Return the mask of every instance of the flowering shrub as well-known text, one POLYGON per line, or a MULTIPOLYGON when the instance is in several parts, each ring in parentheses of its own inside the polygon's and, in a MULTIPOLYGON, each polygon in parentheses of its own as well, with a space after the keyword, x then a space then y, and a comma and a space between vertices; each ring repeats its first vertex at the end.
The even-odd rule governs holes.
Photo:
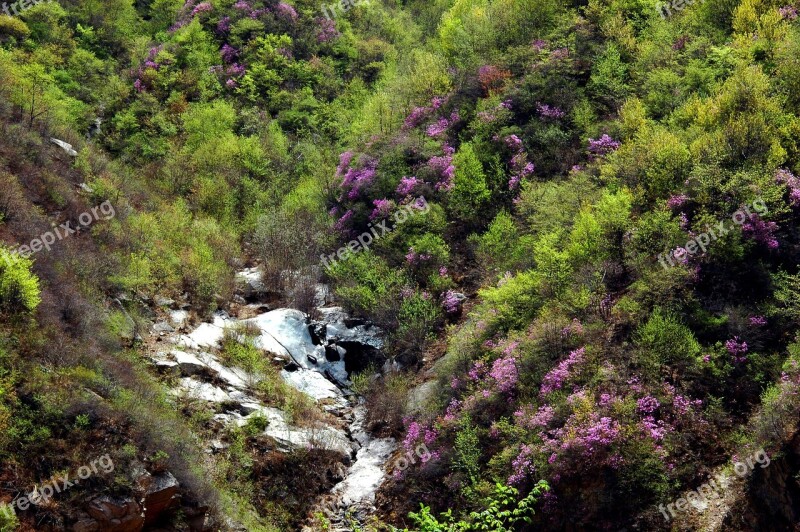
POLYGON ((744 355, 748 352, 748 344, 741 340, 738 336, 726 341, 725 344, 726 349, 732 357, 735 364, 747 362, 747 356, 744 355))
POLYGON ((544 396, 556 390, 561 389, 563 385, 570 377, 573 369, 584 361, 586 348, 582 347, 569 353, 568 357, 562 361, 553 369, 544 376, 540 390, 540 396, 544 396))
POLYGON ((591 159, 601 158, 617 150, 620 146, 620 142, 613 139, 608 134, 604 134, 598 139, 589 139, 589 143, 588 152, 591 159))
POLYGON ((774 234, 778 227, 775 222, 766 222, 760 218, 759 214, 753 214, 749 220, 742 224, 742 230, 744 235, 765 246, 770 249, 778 249, 779 243, 774 234))
POLYGON ((800 207, 800 180, 789 171, 784 169, 779 169, 776 173, 776 181, 786 185, 789 191, 789 195, 790 203, 795 207, 800 207))
POLYGON ((378 199, 372 201, 375 208, 369 216, 370 220, 375 220, 384 218, 388 217, 394 207, 394 203, 392 201, 385 199, 378 199))
POLYGON ((519 376, 518 377, 517 363, 516 358, 512 356, 508 356, 494 361, 492 368, 489 374, 496 382, 497 388, 503 393, 507 394, 513 391, 516 387, 519 376))

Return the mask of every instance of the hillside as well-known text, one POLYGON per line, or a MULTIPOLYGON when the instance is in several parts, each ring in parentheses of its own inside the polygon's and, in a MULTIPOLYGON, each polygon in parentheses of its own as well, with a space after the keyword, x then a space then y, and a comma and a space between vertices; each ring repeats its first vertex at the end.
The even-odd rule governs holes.
POLYGON ((635 0, 458 0, 319 3, 309 0, 21 0, 0 5, 0 530, 136 531, 141 530, 795 530, 800 522, 800 267, 800 6, 759 0, 655 3, 635 0))

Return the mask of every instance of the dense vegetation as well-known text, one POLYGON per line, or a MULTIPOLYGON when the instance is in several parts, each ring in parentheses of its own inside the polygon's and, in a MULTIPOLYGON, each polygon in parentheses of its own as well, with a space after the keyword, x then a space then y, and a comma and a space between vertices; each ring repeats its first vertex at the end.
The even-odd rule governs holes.
MULTIPOLYGON (((656 505, 673 499, 736 454, 763 447, 777 451, 796 430, 800 403, 800 270, 800 27, 795 6, 763 0, 706 0, 664 18, 649 1, 595 0, 572 4, 548 0, 452 0, 363 3, 329 21, 314 1, 252 0, 64 0, 38 3, 14 16, 0 15, 0 237, 10 250, 109 199, 117 214, 26 260, 4 250, 0 270, 0 476, 17 490, 78 463, 94 449, 114 445, 120 461, 165 459, 198 500, 255 528, 293 529, 304 516, 257 475, 243 444, 212 465, 201 457, 202 411, 175 407, 146 368, 138 332, 147 312, 140 300, 187 295, 195 312, 204 317, 232 298, 234 270, 259 257, 266 281, 291 306, 310 311, 312 286, 292 282, 291 269, 332 284, 339 302, 388 330, 388 353, 405 367, 362 386, 375 428, 400 438, 408 451, 424 441, 432 459, 387 483, 381 519, 394 526, 435 530, 488 522, 499 505, 525 509, 498 527, 663 527, 656 505), (406 395, 432 367, 439 384, 421 411, 405 412, 406 395), (53 136, 73 144, 79 154, 73 160, 48 141, 53 136), (364 250, 337 253, 360 238, 364 250)), ((232 344, 226 352, 241 363, 261 363, 252 349, 232 344)), ((57 523, 58 509, 39 509, 24 520, 57 523)), ((118 477, 105 489, 125 494, 131 481, 118 477)), ((292 457, 271 473, 301 466, 304 457, 292 457)), ((289 392, 277 385, 270 393, 286 403, 289 392)))

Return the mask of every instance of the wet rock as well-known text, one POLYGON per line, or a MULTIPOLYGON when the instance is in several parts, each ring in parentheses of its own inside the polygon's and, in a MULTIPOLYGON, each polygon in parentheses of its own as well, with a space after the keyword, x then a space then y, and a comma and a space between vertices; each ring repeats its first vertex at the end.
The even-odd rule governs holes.
POLYGON ((326 337, 326 331, 327 327, 325 323, 313 322, 308 326, 312 341, 313 345, 322 345, 326 337))
POLYGON ((325 347, 325 355, 327 360, 333 362, 343 360, 346 353, 346 350, 343 348, 332 344, 325 347))

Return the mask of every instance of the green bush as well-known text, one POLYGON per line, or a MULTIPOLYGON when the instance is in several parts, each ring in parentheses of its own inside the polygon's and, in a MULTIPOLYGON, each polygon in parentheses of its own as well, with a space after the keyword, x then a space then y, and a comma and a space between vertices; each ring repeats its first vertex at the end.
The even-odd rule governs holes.
POLYGON ((637 330, 635 335, 636 343, 640 350, 639 361, 646 369, 654 370, 661 366, 669 366, 675 368, 684 368, 692 364, 701 351, 701 347, 695 338, 691 330, 680 322, 676 315, 656 309, 651 315, 648 321, 637 330))
POLYGON ((31 271, 33 261, 11 252, 7 248, 0 246, 0 311, 13 314, 33 312, 41 302, 41 295, 38 278, 31 271))

